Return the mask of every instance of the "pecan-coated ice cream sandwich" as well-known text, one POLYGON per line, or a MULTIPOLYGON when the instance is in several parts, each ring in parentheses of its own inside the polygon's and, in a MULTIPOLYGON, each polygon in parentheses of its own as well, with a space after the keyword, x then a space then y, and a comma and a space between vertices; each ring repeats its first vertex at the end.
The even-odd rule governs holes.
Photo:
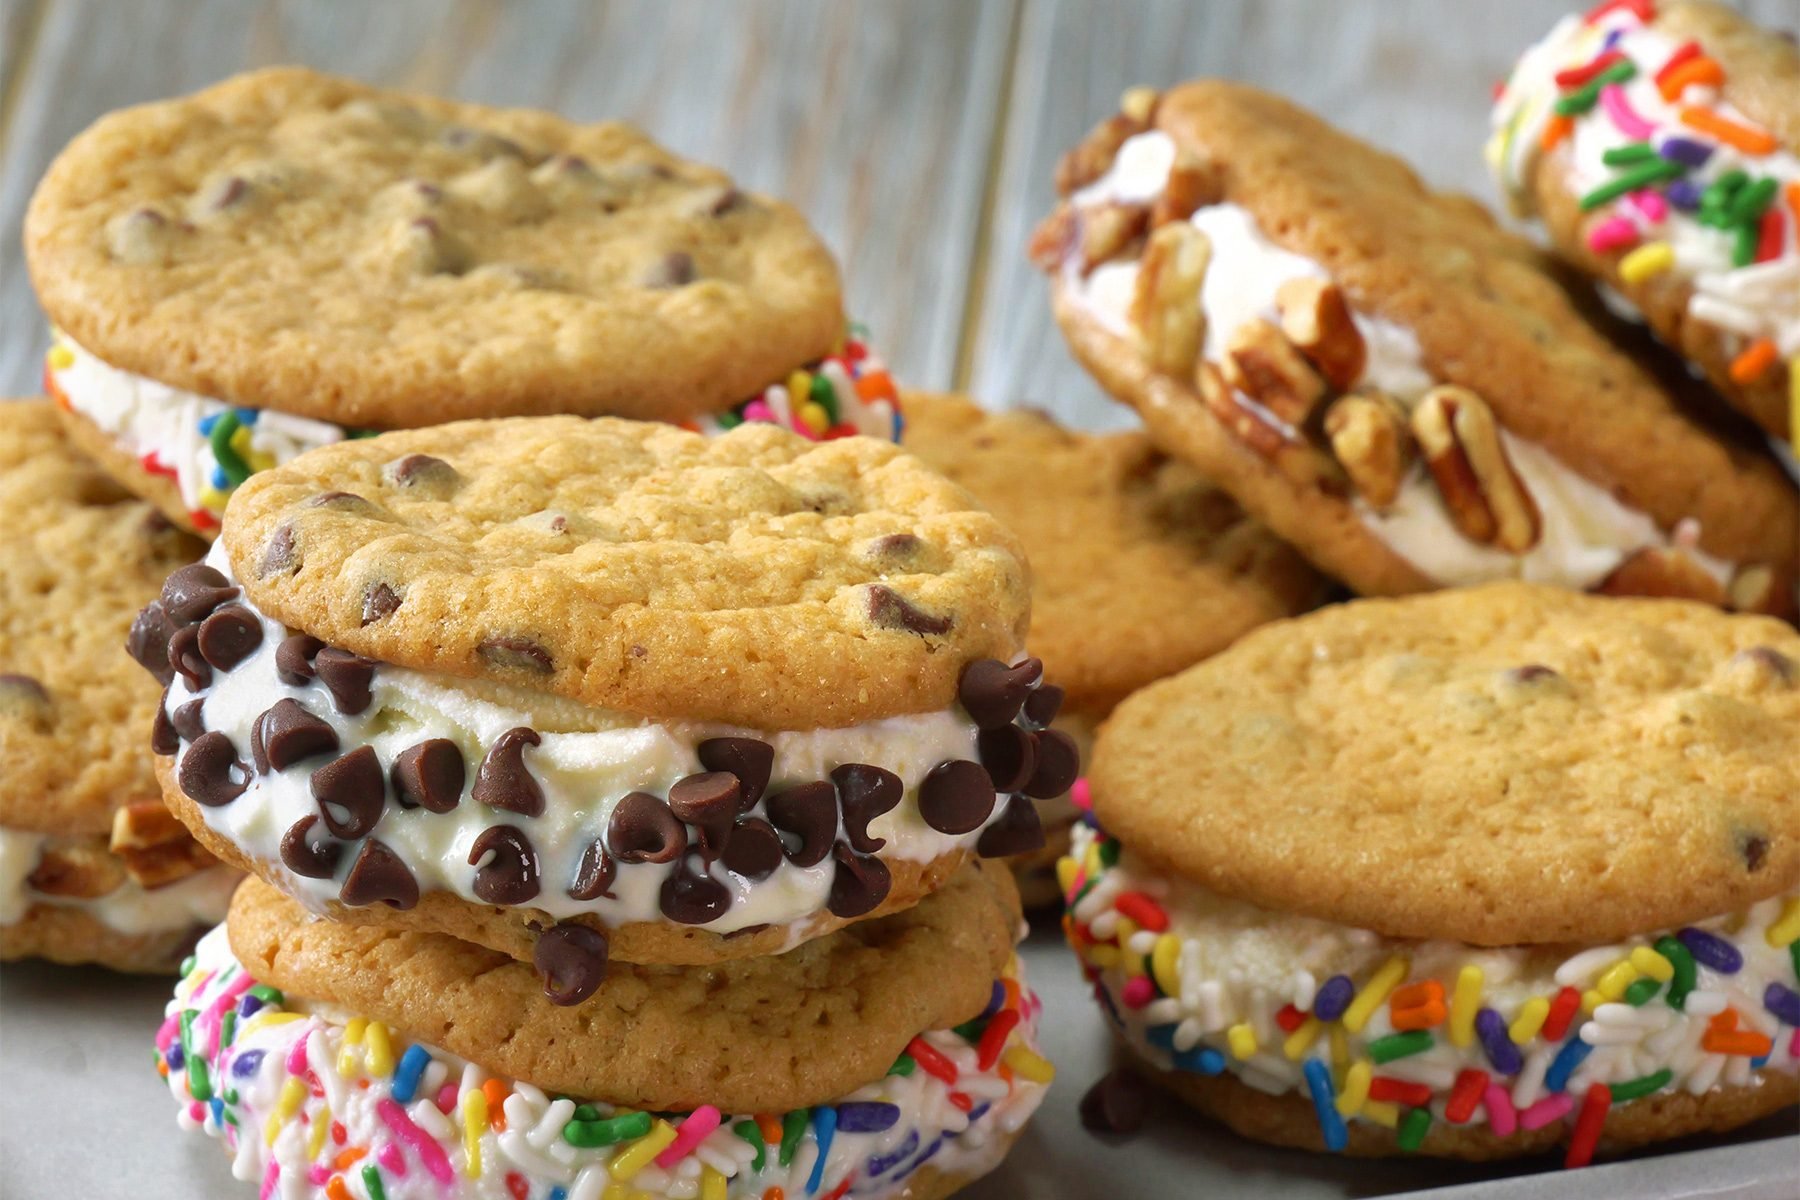
POLYGON ((972 857, 1029 852, 1044 839, 1032 798, 1065 792, 1079 766, 1073 741, 1048 727, 1061 696, 1023 652, 1029 581, 1017 541, 963 492, 890 444, 861 437, 817 444, 762 424, 710 438, 666 426, 610 419, 544 418, 462 423, 338 444, 258 475, 239 490, 208 563, 175 573, 133 630, 133 651, 167 684, 154 735, 170 805, 204 843, 331 918, 445 932, 541 964, 574 948, 598 961, 700 963, 781 951, 847 923, 914 905, 972 857))
POLYGON ((180 524, 214 537, 229 494, 251 474, 343 438, 458 419, 555 413, 608 414, 718 428, 746 420, 776 422, 812 438, 899 434, 894 387, 857 332, 848 337, 836 265, 820 238, 791 206, 737 189, 722 171, 680 159, 624 124, 579 125, 540 111, 498 109, 390 91, 293 67, 249 72, 193 95, 112 113, 78 136, 54 162, 31 202, 24 239, 34 286, 56 330, 44 377, 82 448, 180 524))

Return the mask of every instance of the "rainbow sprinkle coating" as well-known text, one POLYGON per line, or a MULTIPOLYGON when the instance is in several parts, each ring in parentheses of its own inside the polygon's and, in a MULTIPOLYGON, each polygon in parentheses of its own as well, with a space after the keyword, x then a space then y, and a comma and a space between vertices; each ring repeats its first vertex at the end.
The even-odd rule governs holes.
POLYGON ((1569 17, 1524 56, 1498 94, 1487 157, 1516 205, 1531 208, 1529 181, 1541 157, 1566 147, 1568 178, 1588 219, 1585 235, 1590 251, 1614 259, 1619 278, 1633 286, 1667 273, 1692 286, 1687 314, 1726 333, 1734 349, 1729 378, 1742 387, 1787 377, 1795 439, 1800 439, 1800 160, 1773 135, 1720 98, 1724 69, 1697 41, 1678 42, 1654 28, 1655 0, 1607 0, 1583 17, 1569 17))
POLYGON ((1763 901, 1742 914, 1570 955, 1554 947, 1477 948, 1444 942, 1403 942, 1309 918, 1270 913, 1161 876, 1097 827, 1090 812, 1073 830, 1071 851, 1056 867, 1067 906, 1063 930, 1110 1021, 1137 1053, 1164 1070, 1233 1077, 1270 1095, 1297 1092, 1311 1101, 1326 1148, 1344 1151, 1353 1121, 1385 1127, 1402 1151, 1420 1151, 1435 1123, 1484 1123, 1497 1138, 1571 1121, 1566 1166, 1590 1162, 1609 1108, 1669 1090, 1700 1095, 1722 1086, 1749 1086, 1761 1072, 1800 1073, 1800 894, 1763 901))
POLYGON ((922 1165, 973 1177, 991 1168, 1038 1105, 1055 1071, 1033 1046, 1042 1004, 1023 982, 1016 959, 995 984, 988 1011, 956 1028, 916 1036, 885 1077, 834 1104, 777 1114, 726 1115, 712 1105, 681 1113, 649 1113, 548 1095, 526 1083, 498 1078, 447 1052, 402 1039, 383 1024, 294 1002, 252 979, 231 954, 223 925, 208 934, 187 964, 156 1040, 156 1065, 180 1105, 179 1124, 220 1138, 232 1155, 234 1177, 260 1185, 259 1200, 605 1200, 845 1197, 895 1196, 922 1165))
MULTIPOLYGON (((196 530, 216 530, 230 496, 249 476, 290 460, 308 449, 350 438, 373 436, 375 431, 357 430, 275 411, 245 407, 184 393, 107 365, 54 328, 44 367, 44 389, 63 409, 87 416, 127 448, 146 472, 174 482, 196 530)), ((718 417, 683 423, 685 427, 711 435, 749 421, 775 423, 813 441, 861 434, 899 442, 903 426, 898 392, 883 363, 866 344, 866 331, 854 324, 832 353, 718 417)))

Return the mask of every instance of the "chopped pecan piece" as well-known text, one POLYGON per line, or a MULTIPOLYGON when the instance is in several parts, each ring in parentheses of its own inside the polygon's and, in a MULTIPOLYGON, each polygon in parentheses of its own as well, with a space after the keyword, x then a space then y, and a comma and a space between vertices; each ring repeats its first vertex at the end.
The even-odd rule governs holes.
POLYGON ((1207 408, 1233 435, 1275 466, 1283 476, 1298 485, 1316 487, 1336 493, 1342 487, 1342 476, 1331 459, 1308 442, 1289 438, 1282 430, 1239 400, 1237 394, 1214 364, 1203 359, 1197 367, 1195 384, 1207 408))
POLYGON ((1040 269, 1047 272, 1057 272, 1078 244, 1080 220, 1073 207, 1063 202, 1034 229, 1028 244, 1028 257, 1040 269))
POLYGON ((1151 224, 1154 229, 1175 221, 1185 222, 1197 209, 1219 203, 1224 197, 1223 174, 1218 164, 1202 159, 1188 149, 1178 149, 1164 188, 1152 207, 1151 224))
POLYGON ((1723 607, 1727 600, 1726 589, 1690 556, 1675 548, 1645 547, 1630 555, 1593 590, 1602 594, 1698 600, 1723 607))
POLYGON ((1211 255, 1211 245, 1206 235, 1187 223, 1165 225, 1151 234, 1136 280, 1129 316, 1143 354, 1152 369, 1186 380, 1192 376, 1204 340, 1205 320, 1201 304, 1201 292, 1211 255))
POLYGON ((1120 114, 1146 128, 1153 118, 1155 107, 1160 97, 1159 92, 1152 87, 1139 85, 1127 89, 1121 96, 1119 104, 1120 114))
POLYGON ((153 888, 169 884, 215 864, 216 860, 195 841, 184 826, 172 816, 159 800, 130 804, 114 812, 109 851, 120 860, 126 873, 142 887, 153 888))
POLYGON ((1401 405, 1386 394, 1374 391, 1344 395, 1332 403, 1325 414, 1324 427, 1335 457, 1345 470, 1357 492, 1375 509, 1385 509, 1394 503, 1416 454, 1407 426, 1407 415, 1401 405))
POLYGON ((1143 206, 1109 203, 1083 209, 1080 218, 1081 271, 1085 275, 1101 263, 1119 256, 1147 229, 1149 210, 1143 206))
POLYGON ((109 854, 102 840, 96 837, 54 838, 46 843, 35 868, 27 878, 28 887, 43 894, 71 900, 95 899, 114 891, 124 880, 124 872, 120 863, 109 854))
POLYGON ((1147 118, 1140 120, 1121 113, 1101 121, 1077 145, 1062 156, 1055 169, 1055 183, 1058 193, 1065 196, 1101 178, 1111 166, 1120 147, 1128 138, 1145 131, 1148 125, 1147 118))
POLYGON ((1226 382, 1252 398, 1282 420, 1297 428, 1303 425, 1326 393, 1325 382, 1282 331, 1265 320, 1248 320, 1229 335, 1223 366, 1226 382))
POLYGON ((1368 358, 1365 342, 1355 325, 1342 292, 1334 283, 1313 276, 1290 279, 1279 286, 1276 296, 1282 331, 1338 392, 1350 391, 1362 376, 1368 358))
POLYGON ((1541 536, 1541 514, 1506 454, 1498 426, 1488 405, 1471 390, 1452 385, 1441 385, 1430 390, 1412 414, 1412 429, 1456 526, 1467 537, 1519 555, 1530 549, 1541 536))

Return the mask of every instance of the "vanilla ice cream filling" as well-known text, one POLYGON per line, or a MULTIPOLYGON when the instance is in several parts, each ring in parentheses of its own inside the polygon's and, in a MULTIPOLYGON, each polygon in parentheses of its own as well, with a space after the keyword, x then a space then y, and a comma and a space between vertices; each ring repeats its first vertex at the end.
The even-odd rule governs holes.
MULTIPOLYGON (((1354 502, 1359 520, 1376 538, 1438 584, 1462 586, 1507 578, 1585 589, 1596 586, 1633 554, 1647 548, 1676 548, 1724 585, 1732 578, 1734 566, 1697 549, 1698 527, 1691 521, 1666 534, 1651 517, 1620 502, 1610 491, 1573 471, 1543 448, 1501 430, 1502 445, 1541 513, 1542 536, 1526 553, 1516 554, 1469 540, 1459 531, 1424 465, 1415 463, 1392 504, 1380 511, 1358 496, 1354 502)), ((1280 324, 1276 296, 1281 284, 1296 278, 1330 278, 1322 264, 1270 242, 1244 207, 1226 202, 1196 209, 1189 221, 1210 239, 1212 255, 1199 298, 1206 319, 1203 357, 1216 363, 1224 360, 1226 339, 1245 322, 1258 319, 1280 324)), ((1356 386, 1383 391, 1411 410, 1435 384, 1413 330, 1387 319, 1352 309, 1351 314, 1367 348, 1367 364, 1356 386)), ((1104 203, 1149 204, 1162 192, 1175 158, 1175 143, 1166 133, 1151 130, 1123 142, 1108 173, 1070 198, 1077 209, 1104 203)), ((1117 337, 1132 338, 1128 313, 1140 266, 1136 260, 1102 262, 1084 277, 1073 256, 1065 265, 1061 286, 1080 308, 1117 337)), ((1273 414, 1239 397, 1288 439, 1302 436, 1273 414)))
MULTIPOLYGON (((454 679, 383 663, 375 668, 368 707, 354 715, 338 712, 329 689, 316 678, 296 687, 279 678, 275 653, 290 631, 240 598, 261 624, 261 642, 251 655, 197 691, 178 675, 162 701, 168 714, 198 699, 203 727, 227 735, 241 762, 249 763, 254 721, 279 701, 293 698, 332 728, 341 754, 371 746, 385 771, 401 751, 430 739, 447 739, 457 745, 467 769, 463 794, 451 812, 401 808, 390 796, 369 836, 395 852, 423 892, 446 891, 478 904, 471 850, 478 836, 497 823, 516 826, 534 847, 541 888, 525 905, 559 918, 592 913, 611 925, 662 920, 659 900, 663 883, 682 863, 619 862, 611 897, 577 901, 568 894, 589 845, 604 835, 619 801, 634 790, 663 798, 676 781, 703 771, 696 747, 709 738, 733 736, 761 739, 774 749, 771 782, 749 815, 766 816, 768 798, 795 784, 822 780, 843 763, 872 764, 898 775, 905 792, 897 807, 869 821, 868 834, 883 839, 879 859, 921 864, 974 848, 984 830, 1001 819, 1009 800, 998 794, 991 814, 967 834, 948 834, 933 828, 919 812, 919 784, 938 764, 957 759, 978 761, 977 727, 959 707, 882 719, 842 728, 767 733, 709 722, 650 721, 514 687, 477 680, 454 679), (536 729, 542 743, 522 748, 522 763, 544 793, 542 816, 499 811, 474 800, 468 790, 486 753, 508 730, 536 729)), ((209 828, 278 873, 284 889, 318 913, 338 898, 355 852, 344 853, 330 879, 297 875, 282 866, 281 839, 299 821, 322 814, 309 779, 330 756, 314 756, 281 770, 249 775, 244 794, 219 807, 198 806, 209 828)), ((825 911, 837 866, 832 857, 803 868, 785 856, 771 874, 755 882, 714 862, 708 873, 732 894, 726 913, 698 927, 719 934, 762 925, 795 926, 825 911)), ((231 579, 230 557, 216 545, 206 561, 231 579)), ((183 741, 178 753, 176 774, 193 744, 183 741)), ((840 811, 835 840, 847 836, 840 811)))
POLYGON ((1737 913, 1608 945, 1482 948, 1454 942, 1402 940, 1335 923, 1263 909, 1170 876, 1084 821, 1059 872, 1069 902, 1071 942, 1101 987, 1108 1016, 1136 1051, 1163 1069, 1210 1075, 1225 1073, 1270 1095, 1312 1090, 1307 1063, 1324 1063, 1343 1118, 1393 1125, 1396 1091, 1443 1121, 1458 1088, 1473 1092, 1473 1072, 1485 1076, 1476 1106, 1454 1123, 1485 1122, 1503 1135, 1540 1118, 1562 1120, 1593 1083, 1614 1089, 1614 1103, 1666 1091, 1702 1095, 1716 1088, 1753 1086, 1759 1072, 1800 1072, 1800 895, 1770 898, 1737 913))
POLYGON ((41 905, 82 912, 120 934, 139 936, 214 924, 223 919, 231 894, 241 876, 224 867, 206 868, 164 886, 147 889, 128 877, 111 892, 92 898, 64 897, 37 891, 28 880, 39 863, 48 835, 0 826, 0 927, 23 921, 32 908, 41 905))
MULTIPOLYGON (((1710 156, 1684 176, 1702 189, 1734 170, 1778 180, 1777 206, 1785 203, 1781 194, 1800 181, 1800 159, 1786 147, 1762 155, 1750 154, 1682 122, 1681 110, 1697 105, 1741 126, 1761 128, 1709 86, 1691 85, 1672 101, 1664 98, 1655 76, 1680 45, 1621 7, 1590 24, 1577 15, 1567 16, 1521 57, 1494 106, 1487 155, 1490 167, 1516 207, 1527 213, 1536 206, 1529 183, 1543 153, 1541 143, 1561 92, 1555 75, 1588 63, 1613 48, 1639 68, 1631 78, 1618 84, 1628 109, 1650 129, 1647 138, 1628 131, 1597 105, 1573 119, 1563 185, 1580 196, 1612 179, 1621 168, 1605 163, 1606 153, 1643 140, 1658 146, 1673 137, 1711 147, 1710 156)), ((1800 355, 1800 250, 1791 219, 1779 252, 1766 262, 1733 266, 1733 231, 1709 226, 1674 204, 1648 209, 1631 202, 1613 202, 1605 211, 1631 221, 1643 238, 1667 241, 1673 250, 1673 269, 1694 288, 1687 305, 1690 317, 1749 340, 1769 336, 1782 358, 1800 355)))

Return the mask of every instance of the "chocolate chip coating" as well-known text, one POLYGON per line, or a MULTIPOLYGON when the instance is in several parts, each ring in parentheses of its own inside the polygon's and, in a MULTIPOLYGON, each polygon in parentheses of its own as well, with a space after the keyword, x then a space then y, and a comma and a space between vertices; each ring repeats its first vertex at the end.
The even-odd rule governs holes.
POLYGON ((730 772, 711 771, 685 777, 670 787, 668 806, 675 816, 699 831, 699 851, 708 864, 717 859, 727 845, 740 804, 741 788, 738 778, 730 772))
POLYGON ((239 596, 239 589, 231 585, 221 572, 201 562, 175 570, 166 580, 161 595, 161 602, 168 615, 178 624, 197 623, 222 604, 239 596))
POLYGON ((885 864, 875 857, 856 854, 846 843, 840 842, 832 849, 837 868, 827 899, 827 907, 832 914, 844 919, 860 917, 878 907, 886 898, 891 888, 891 875, 885 864))
POLYGON ((237 759, 235 749, 227 735, 214 731, 204 734, 193 742, 181 758, 177 771, 177 782, 183 792, 197 803, 207 807, 220 807, 240 797, 247 788, 249 768, 237 759))
POLYGON ((1054 684, 1042 683, 1029 692, 1023 704, 1023 715, 1026 721, 1037 728, 1046 727, 1052 723, 1059 712, 1065 696, 1063 688, 1054 684))
POLYGON ((362 838, 374 829, 385 807, 385 779, 374 748, 365 744, 313 770, 310 779, 310 789, 328 828, 334 836, 347 840, 362 838))
POLYGON ((345 715, 358 715, 367 709, 372 699, 371 685, 376 664, 370 660, 335 647, 325 646, 313 656, 312 665, 317 678, 324 683, 332 696, 336 710, 345 715))
POLYGON ((323 836, 318 816, 309 815, 300 819, 290 826, 281 839, 279 850, 281 860, 288 869, 303 877, 323 879, 332 877, 342 854, 344 844, 323 836))
POLYGON ((992 813, 996 798, 994 785, 987 770, 977 763, 961 759, 941 762, 929 772, 921 783, 919 791, 919 808, 921 816, 930 827, 940 832, 953 835, 966 834, 980 827, 992 813))
POLYGON ((977 842, 977 853, 982 857, 1005 857, 1034 851, 1042 848, 1046 841, 1040 817, 1034 803, 1022 796, 1013 796, 997 821, 985 828, 977 842))
POLYGON ((1027 658, 1014 667, 989 657, 971 662, 964 669, 959 681, 958 700, 980 729, 994 729, 1012 723, 1020 713, 1033 684, 1042 677, 1042 663, 1034 658, 1027 658))
POLYGON ((408 910, 416 906, 420 895, 417 881, 402 861, 392 850, 379 840, 371 838, 365 841, 340 890, 340 899, 347 905, 359 907, 379 902, 399 910, 408 910))
POLYGON ((609 819, 606 839, 610 852, 618 861, 626 863, 665 863, 673 861, 684 852, 687 846, 686 828, 661 798, 644 792, 631 792, 618 802, 609 819))
POLYGON ((981 731, 977 738, 978 757, 991 778, 994 791, 1011 792, 1022 789, 1031 778, 1036 765, 1034 735, 1014 723, 994 729, 981 731))
POLYGON ((729 910, 732 900, 730 889, 709 874, 703 856, 696 851, 687 854, 663 882, 659 897, 661 911, 667 918, 680 924, 701 925, 717 919, 729 910))
POLYGON ((169 658, 169 643, 178 626, 168 615, 161 601, 153 601, 140 610, 128 632, 126 647, 129 656, 166 686, 173 678, 175 673, 169 658))
POLYGON ((754 882, 767 878, 780 866, 783 856, 783 844, 771 823, 759 817, 748 816, 738 819, 721 860, 727 869, 754 882))
POLYGON ((180 739, 191 742, 198 740, 206 731, 203 719, 204 700, 196 699, 177 706, 171 715, 171 726, 180 739))
POLYGON ((319 639, 303 633, 288 635, 277 648, 275 658, 278 677, 289 686, 303 686, 315 676, 313 659, 324 647, 324 643, 319 639))
POLYGON ((174 671, 183 678, 190 692, 200 691, 211 685, 212 669, 201 654, 198 647, 198 626, 188 625, 177 629, 170 639, 168 646, 168 657, 174 671))
POLYGON ((864 853, 873 853, 885 846, 885 839, 873 837, 867 832, 870 821, 896 808, 903 796, 904 786, 897 775, 880 767, 868 764, 850 763, 832 769, 831 779, 836 788, 847 840, 854 850, 864 853))
POLYGON ((227 671, 239 664, 261 644, 263 637, 261 624, 250 611, 241 605, 228 605, 215 611, 200 625, 197 636, 198 650, 208 663, 218 670, 227 671))
POLYGON ((404 809, 420 807, 434 813, 448 813, 457 807, 466 778, 465 761, 458 746, 448 739, 432 738, 409 747, 396 756, 390 770, 390 776, 398 804, 404 809))
POLYGON ((555 1005, 572 1006, 591 997, 605 978, 609 943, 602 932, 571 922, 561 922, 540 935, 534 950, 534 965, 543 980, 545 996, 555 1005))
POLYGON ((593 839, 584 851, 573 882, 566 892, 571 898, 580 901, 592 901, 602 898, 613 898, 612 885, 616 877, 617 865, 601 838, 593 839))
POLYGON ((528 727, 515 727, 502 734, 489 749, 480 766, 471 793, 472 799, 487 806, 531 817, 541 816, 544 810, 544 797, 541 787, 523 762, 523 748, 542 744, 540 734, 528 727))
POLYGON ((769 797, 765 806, 773 828, 796 839, 797 843, 784 838, 784 848, 790 862, 799 867, 811 867, 823 861, 831 852, 838 825, 838 813, 835 788, 829 782, 818 781, 799 785, 769 797))
POLYGON ((1131 1134, 1140 1130, 1148 1113, 1149 1099, 1144 1084, 1125 1068, 1118 1068, 1104 1076, 1088 1089, 1079 1104, 1079 1114, 1082 1126, 1091 1132, 1102 1134, 1131 1134))
POLYGON ((258 717, 253 726, 252 746, 259 772, 270 770, 280 771, 312 755, 334 753, 339 749, 339 739, 332 727, 292 698, 284 698, 258 717))
POLYGON ((737 777, 740 785, 739 812, 748 811, 760 800, 767 786, 772 770, 774 751, 772 745, 759 739, 742 737, 720 737, 701 741, 696 748, 698 759, 707 770, 729 772, 737 777))
POLYGON ((166 710, 168 691, 165 687, 162 697, 157 704, 152 724, 151 745, 154 754, 164 756, 174 755, 179 749, 181 740, 172 723, 166 710))
POLYGON ((527 903, 539 894, 539 858, 527 834, 516 826, 503 824, 489 827, 481 832, 472 844, 467 863, 477 867, 471 888, 477 897, 491 904, 516 905, 527 903))
POLYGON ((1022 788, 1025 794, 1037 799, 1051 799, 1066 793, 1080 773, 1080 758, 1079 749, 1071 736, 1060 730, 1050 729, 1040 731, 1033 735, 1036 763, 1030 778, 1022 788))

